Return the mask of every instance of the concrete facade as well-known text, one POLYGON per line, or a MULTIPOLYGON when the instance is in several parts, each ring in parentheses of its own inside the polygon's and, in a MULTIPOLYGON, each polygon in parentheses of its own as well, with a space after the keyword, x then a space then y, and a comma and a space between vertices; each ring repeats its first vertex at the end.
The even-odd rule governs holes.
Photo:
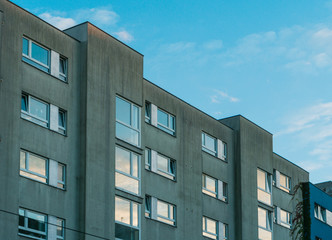
MULTIPOLYGON (((215 238, 222 239, 221 226, 227 226, 227 239, 258 239, 258 208, 266 210, 270 215, 270 232, 273 239, 291 239, 290 230, 275 219, 274 214, 276 207, 292 213, 297 202, 293 200, 292 190, 298 183, 309 181, 309 173, 273 152, 273 135, 240 115, 218 121, 188 104, 143 78, 143 56, 93 25, 87 22, 63 31, 57 29, 8 1, 0 0, 0 189, 2 193, 0 199, 0 239, 32 239, 19 233, 19 209, 41 213, 52 219, 63 219, 65 228, 64 239, 82 240, 115 239, 116 226, 129 226, 116 219, 116 198, 138 206, 138 235, 140 240, 159 239, 195 240, 215 238), (23 176, 19 153, 23 150, 65 165, 65 189, 52 186, 49 179, 44 183, 23 176), (22 116, 24 94, 64 110, 66 118, 66 133, 62 134, 22 116), (24 38, 66 58, 67 63, 66 82, 62 80, 24 60, 22 42, 24 38), (139 157, 138 172, 139 194, 133 194, 116 186, 115 178, 116 166, 116 148, 121 148, 139 157), (116 102, 119 97, 138 110, 139 144, 133 144, 119 137, 116 126, 117 115, 116 102), (162 176, 151 169, 147 170, 145 162, 147 148, 172 160, 176 163, 174 180, 162 176), (148 196, 151 196, 175 207, 173 225, 154 218, 154 212, 148 218, 145 212, 148 196), (170 134, 156 125, 145 121, 147 102, 175 118, 174 134, 170 134), (202 174, 218 180, 218 185, 226 183, 227 201, 202 193, 202 174), (258 169, 266 173, 271 200, 269 205, 258 200, 258 169), (218 226, 217 237, 204 237, 202 233, 203 217, 213 220, 218 226), (290 178, 290 192, 282 190, 273 177, 276 172, 290 178), (202 150, 202 133, 214 139, 215 155, 202 150), (225 160, 220 159, 219 152, 224 151, 219 143, 226 144, 225 160)), ((46 238, 53 240, 50 226, 46 238)), ((122 240, 136 239, 134 234, 122 240)), ((52 172, 50 163, 47 171, 52 172)), ((130 222, 136 221, 132 216, 130 222)))

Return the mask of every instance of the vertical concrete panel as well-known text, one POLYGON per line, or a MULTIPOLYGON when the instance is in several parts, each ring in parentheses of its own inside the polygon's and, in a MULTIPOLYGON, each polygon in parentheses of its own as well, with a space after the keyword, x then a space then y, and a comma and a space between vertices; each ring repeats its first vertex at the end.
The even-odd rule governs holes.
POLYGON ((56 187, 57 185, 57 176, 58 162, 51 159, 49 161, 49 184, 56 187))
POLYGON ((57 106, 51 104, 50 107, 50 129, 54 131, 58 131, 58 118, 59 110, 57 106))
POLYGON ((57 222, 57 218, 53 216, 48 216, 48 221, 47 238, 48 240, 52 240, 56 239, 57 227, 56 228, 57 222))
POLYGON ((51 75, 58 78, 59 76, 59 57, 60 59, 59 53, 55 52, 56 51, 51 50, 51 75))
POLYGON ((153 126, 157 126, 157 106, 153 104, 151 104, 151 123, 153 126))

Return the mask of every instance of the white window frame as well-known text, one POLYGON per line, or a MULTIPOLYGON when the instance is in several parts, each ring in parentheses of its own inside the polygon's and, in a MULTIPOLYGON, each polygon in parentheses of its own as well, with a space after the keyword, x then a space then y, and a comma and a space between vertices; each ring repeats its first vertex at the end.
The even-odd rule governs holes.
POLYGON ((22 103, 22 97, 23 99, 24 97, 27 110, 26 111, 22 109, 22 104, 21 107, 21 117, 27 120, 37 124, 44 127, 48 128, 49 126, 50 104, 37 98, 32 96, 25 93, 22 93, 21 100, 21 105, 22 103), (32 114, 31 113, 31 100, 41 103, 45 105, 47 109, 46 115, 46 119, 41 118, 32 114))
POLYGON ((176 120, 175 116, 174 116, 171 114, 159 108, 157 110, 157 117, 158 115, 158 111, 159 111, 167 115, 168 119, 169 126, 165 126, 164 124, 160 123, 158 117, 157 118, 157 127, 165 132, 170 134, 174 136, 175 135, 176 127, 176 120), (174 129, 170 127, 170 124, 172 120, 172 117, 174 120, 174 129))
MULTIPOLYGON (((23 58, 22 59, 26 62, 38 68, 39 69, 48 73, 50 72, 51 63, 50 59, 51 57, 51 53, 50 49, 49 49, 34 41, 24 36, 23 37, 22 42, 24 38, 25 39, 28 41, 28 55, 24 54, 22 48, 22 54, 23 58), (32 57, 32 43, 48 52, 48 65, 46 65, 38 60, 32 57), (32 61, 33 62, 32 64, 28 61, 32 61), (40 65, 43 69, 37 66, 40 65), (47 69, 46 71, 43 68, 47 69)), ((23 41, 22 44, 23 46, 23 41)))
POLYGON ((61 126, 59 121, 58 128, 59 129, 58 132, 60 133, 64 135, 65 135, 67 131, 66 132, 67 128, 67 112, 65 110, 59 109, 58 115, 59 114, 58 118, 60 118, 60 115, 63 114, 63 119, 64 117, 63 122, 64 126, 61 126))
POLYGON ((202 132, 202 150, 212 155, 217 157, 218 152, 217 139, 218 138, 213 137, 210 135, 204 132, 202 132), (212 149, 208 148, 205 144, 206 140, 206 137, 210 137, 209 138, 213 139, 214 143, 214 149, 212 149))
POLYGON ((131 119, 130 120, 131 124, 129 125, 117 119, 116 115, 116 124, 120 124, 138 133, 138 141, 137 145, 135 143, 129 142, 126 140, 120 137, 116 134, 116 137, 123 140, 123 141, 127 142, 132 145, 139 147, 141 143, 141 107, 117 95, 116 98, 118 98, 130 104, 130 115, 131 119), (138 114, 137 118, 138 124, 137 122, 138 128, 136 128, 132 126, 134 117, 133 115, 134 109, 133 111, 134 106, 138 108, 138 114))
POLYGON ((282 209, 280 209, 280 224, 283 226, 288 227, 286 228, 291 228, 292 222, 292 217, 291 213, 282 209), (286 215, 286 221, 283 221, 282 217, 281 216, 282 216, 282 212, 284 212, 286 215))
POLYGON ((259 168, 257 168, 256 175, 257 173, 257 178, 256 176, 257 182, 257 195, 259 195, 259 191, 262 191, 270 195, 270 203, 265 202, 259 199, 257 200, 265 204, 272 206, 272 178, 271 174, 259 168), (258 171, 259 171, 265 174, 265 183, 266 189, 260 188, 258 185, 258 171))
MULTIPOLYGON (((140 175, 141 163, 140 165, 141 160, 140 155, 125 148, 116 145, 116 148, 118 148, 130 153, 130 174, 129 174, 117 169, 116 166, 116 160, 115 163, 115 172, 119 174, 123 175, 127 177, 138 181, 138 192, 137 194, 128 190, 115 185, 116 188, 129 193, 135 195, 139 196, 141 193, 141 186, 140 175), (133 174, 133 155, 136 155, 138 159, 137 166, 137 176, 136 178, 133 174)), ((116 178, 116 173, 115 176, 116 178)))
POLYGON ((24 218, 24 226, 18 225, 19 232, 20 230, 29 232, 45 236, 45 238, 43 238, 31 236, 30 235, 18 232, 18 235, 23 236, 28 238, 39 239, 47 239, 47 228, 48 230, 47 221, 47 215, 43 214, 33 211, 28 210, 21 208, 19 208, 19 216, 23 216, 24 218), (44 218, 44 225, 45 231, 39 231, 28 227, 28 220, 29 218, 27 216, 28 213, 32 213, 44 218), (20 211, 23 211, 23 215, 21 215, 20 211))
POLYGON ((176 206, 174 205, 161 200, 157 199, 157 211, 156 216, 157 214, 157 220, 167 224, 175 226, 176 222, 176 206), (168 212, 167 216, 159 215, 158 212, 158 204, 166 204, 167 206, 168 212), (173 213, 173 218, 171 218, 171 216, 173 213), (172 224, 168 223, 171 222, 172 222, 172 224))
POLYGON ((205 174, 202 174, 202 192, 207 195, 212 197, 217 198, 218 194, 218 180, 205 174), (206 185, 206 179, 209 178, 215 182, 215 191, 211 191, 213 190, 207 188, 206 185))
POLYGON ((145 122, 150 123, 151 123, 151 103, 149 102, 145 102, 145 122))
POLYGON ((151 196, 147 195, 145 197, 145 217, 150 218, 151 218, 151 196))
POLYGON ((20 156, 22 152, 25 154, 25 168, 22 168, 20 165, 20 175, 27 178, 40 182, 44 183, 48 183, 48 159, 36 154, 34 154, 25 150, 21 149, 20 152, 20 156), (29 170, 29 161, 30 155, 32 155, 40 159, 45 161, 45 171, 46 175, 43 175, 36 172, 29 170), (21 171, 24 172, 28 173, 30 175, 34 175, 40 178, 46 179, 45 180, 45 182, 39 180, 35 178, 27 176, 21 174, 21 171))
POLYGON ((326 213, 327 209, 316 203, 315 202, 314 209, 314 214, 315 218, 325 223, 327 222, 326 219, 326 215, 327 215, 326 213))
POLYGON ((156 163, 157 167, 156 171, 158 174, 163 176, 172 180, 175 180, 176 168, 176 162, 170 158, 162 154, 158 153, 157 152, 157 156, 156 163), (158 157, 160 157, 166 159, 167 159, 167 165, 168 171, 165 171, 159 168, 158 167, 158 157), (171 169, 172 169, 171 165, 173 164, 173 168, 174 173, 172 173, 171 169))
POLYGON ((286 175, 285 175, 281 173, 280 172, 279 182, 280 182, 279 186, 280 184, 280 189, 286 192, 290 193, 291 189, 291 178, 286 175), (286 186, 282 185, 281 178, 284 177, 286 181, 286 186))
POLYGON ((219 232, 218 225, 218 221, 215 220, 207 217, 203 216, 202 221, 203 225, 202 223, 202 235, 205 237, 212 239, 214 239, 218 240, 219 238, 219 232), (215 222, 215 229, 216 233, 210 232, 209 233, 207 224, 208 220, 215 222), (209 236, 210 235, 214 236, 213 238, 209 236), (205 229, 204 227, 205 225, 205 229))
POLYGON ((61 167, 63 172, 62 171, 63 179, 64 180, 60 180, 58 175, 57 178, 57 188, 59 188, 65 190, 66 188, 66 165, 58 162, 58 168, 61 167), (63 187, 60 186, 62 185, 63 187))
POLYGON ((147 148, 145 150, 145 169, 147 170, 151 170, 151 149, 147 148))
POLYGON ((158 198, 147 195, 146 194, 145 201, 145 217, 150 218, 157 221, 173 226, 176 226, 176 205, 167 202, 159 199, 158 198), (166 204, 168 213, 167 216, 165 216, 158 214, 158 204, 166 204), (173 215, 173 218, 171 218, 171 215, 173 215))

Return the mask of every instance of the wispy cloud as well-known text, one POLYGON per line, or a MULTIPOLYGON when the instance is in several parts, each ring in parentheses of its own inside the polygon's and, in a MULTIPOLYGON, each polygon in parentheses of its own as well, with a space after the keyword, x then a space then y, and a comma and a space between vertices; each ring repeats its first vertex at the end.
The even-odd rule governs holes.
POLYGON ((60 29, 61 30, 63 30, 73 26, 76 25, 76 21, 75 20, 71 18, 67 18, 59 16, 55 16, 48 12, 45 12, 41 14, 40 13, 39 17, 52 25, 60 29))
POLYGON ((83 22, 88 21, 107 32, 113 34, 120 40, 128 43, 134 40, 133 35, 129 33, 129 31, 119 25, 120 16, 109 6, 100 7, 88 9, 77 9, 73 11, 69 12, 49 11, 45 11, 41 9, 38 9, 34 12, 38 11, 40 13, 36 13, 39 17, 53 25, 61 30, 71 27, 79 23, 83 22), (66 17, 70 15, 72 17, 66 17))
POLYGON ((214 92, 217 94, 210 96, 210 98, 212 103, 219 103, 223 100, 226 100, 230 102, 239 102, 240 100, 238 98, 231 96, 225 92, 218 90, 215 89, 214 92))
POLYGON ((123 31, 116 32, 114 33, 116 37, 120 40, 128 43, 133 41, 134 39, 134 38, 130 33, 125 30, 121 30, 123 31))
POLYGON ((223 47, 223 43, 222 40, 212 40, 207 42, 202 46, 205 48, 209 50, 217 50, 222 48, 223 47))

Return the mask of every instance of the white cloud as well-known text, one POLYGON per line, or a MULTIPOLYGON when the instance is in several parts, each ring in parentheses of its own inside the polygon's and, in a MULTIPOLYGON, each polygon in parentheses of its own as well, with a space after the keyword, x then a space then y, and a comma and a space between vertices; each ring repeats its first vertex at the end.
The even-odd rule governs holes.
POLYGON ((217 50, 222 48, 223 47, 223 43, 222 40, 214 40, 207 42, 202 46, 205 48, 209 50, 217 50))
POLYGON ((71 18, 67 18, 58 16, 55 16, 50 13, 46 12, 43 13, 38 16, 41 18, 52 25, 60 29, 61 30, 63 30, 73 26, 76 25, 76 21, 75 20, 71 18))
POLYGON ((117 38, 120 40, 128 43, 134 40, 133 36, 131 34, 124 30, 121 31, 113 33, 117 36, 117 38))
POLYGON ((194 48, 196 44, 192 42, 175 42, 177 43, 173 43, 166 46, 166 49, 170 52, 179 52, 194 48))
POLYGON ((115 25, 118 21, 120 16, 109 7, 98 7, 100 8, 83 9, 77 10, 75 15, 77 16, 75 17, 81 21, 89 21, 97 26, 101 26, 108 25, 106 26, 115 25))
POLYGON ((221 100, 224 99, 228 100, 230 102, 239 102, 240 100, 238 98, 231 96, 224 92, 219 90, 214 90, 216 93, 216 95, 214 95, 210 96, 211 102, 214 103, 220 103, 221 100))

